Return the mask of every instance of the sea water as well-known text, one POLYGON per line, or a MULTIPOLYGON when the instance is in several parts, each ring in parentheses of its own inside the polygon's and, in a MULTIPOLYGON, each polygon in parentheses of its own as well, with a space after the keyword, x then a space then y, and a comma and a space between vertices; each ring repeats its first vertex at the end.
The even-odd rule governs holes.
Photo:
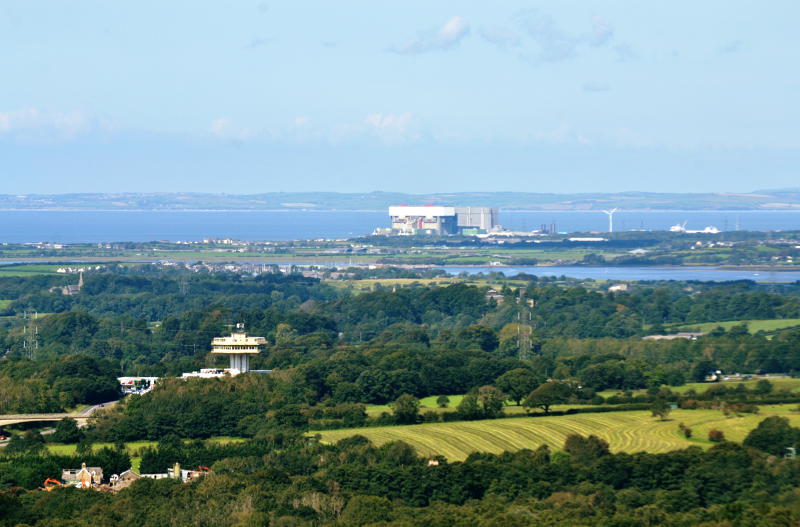
MULTIPOLYGON (((198 241, 204 238, 229 238, 241 240, 282 240, 354 237, 371 233, 376 227, 389 227, 389 218, 386 212, 318 211, 209 211, 0 211, 0 243, 31 243, 35 242, 72 243, 171 241, 198 241)), ((672 225, 685 224, 687 229, 699 230, 711 225, 723 231, 739 229, 771 231, 800 230, 800 211, 664 212, 633 212, 619 211, 614 216, 615 230, 668 230, 672 225)), ((499 221, 505 228, 528 231, 553 224, 557 232, 604 232, 608 230, 608 217, 601 212, 549 211, 544 212, 511 212, 501 211, 499 221)))

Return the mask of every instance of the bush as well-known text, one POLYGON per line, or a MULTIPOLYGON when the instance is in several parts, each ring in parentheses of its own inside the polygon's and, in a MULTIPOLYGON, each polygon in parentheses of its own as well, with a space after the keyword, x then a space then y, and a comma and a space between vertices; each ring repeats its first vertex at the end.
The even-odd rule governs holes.
POLYGON ((682 400, 679 404, 680 408, 685 409, 691 409, 689 410, 698 409, 700 405, 700 403, 695 399, 684 399, 686 400, 682 400))
POLYGON ((388 520, 392 510, 391 502, 387 498, 367 495, 356 495, 350 499, 341 514, 341 519, 349 525, 361 526, 381 522, 388 520))
POLYGON ((77 443, 83 439, 84 437, 83 431, 79 428, 75 419, 67 417, 59 421, 52 436, 53 441, 64 443, 77 443))
POLYGON ((724 433, 722 431, 715 429, 710 429, 708 435, 708 440, 712 442, 721 442, 725 441, 724 433))
POLYGON ((686 439, 691 438, 692 434, 692 429, 688 427, 681 422, 678 426, 680 432, 686 439))
POLYGON ((412 424, 417 421, 420 404, 418 399, 412 395, 408 394, 402 394, 398 399, 389 405, 394 413, 397 423, 402 424, 412 424))
POLYGON ((422 421, 427 423, 430 422, 438 422, 442 421, 442 416, 440 413, 430 410, 422 413, 422 421))
POLYGON ((43 437, 38 431, 32 430, 28 430, 22 434, 13 436, 5 449, 5 454, 35 454, 45 450, 45 442, 43 437))

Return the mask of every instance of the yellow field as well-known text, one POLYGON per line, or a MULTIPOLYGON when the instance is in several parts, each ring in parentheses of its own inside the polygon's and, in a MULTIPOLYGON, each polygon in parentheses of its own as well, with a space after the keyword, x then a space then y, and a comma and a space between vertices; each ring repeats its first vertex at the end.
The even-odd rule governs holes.
POLYGON ((761 406, 761 414, 726 418, 720 411, 706 410, 673 410, 666 421, 659 421, 645 411, 594 413, 563 416, 528 418, 512 418, 493 420, 334 430, 319 432, 323 442, 334 442, 356 434, 363 435, 378 445, 394 440, 402 440, 410 444, 422 455, 442 455, 452 461, 462 460, 475 451, 497 453, 527 448, 532 449, 544 444, 560 450, 569 434, 596 435, 608 441, 612 451, 638 452, 645 451, 655 453, 684 448, 691 445, 706 447, 713 445, 707 439, 708 431, 713 428, 723 431, 727 440, 740 441, 764 418, 771 415, 787 416, 795 427, 800 425, 800 413, 791 412, 798 405, 761 406), (681 422, 692 429, 694 438, 687 440, 679 433, 677 424, 681 422))

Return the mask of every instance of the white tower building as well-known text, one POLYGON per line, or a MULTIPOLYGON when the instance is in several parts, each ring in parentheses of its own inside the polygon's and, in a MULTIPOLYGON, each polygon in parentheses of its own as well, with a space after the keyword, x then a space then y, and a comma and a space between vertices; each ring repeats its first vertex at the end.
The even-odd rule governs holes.
POLYGON ((251 355, 257 355, 260 351, 260 346, 267 343, 266 339, 262 337, 253 337, 249 336, 245 333, 243 324, 237 324, 236 329, 229 337, 220 337, 212 339, 212 348, 211 353, 218 355, 228 355, 230 358, 230 370, 231 375, 250 371, 249 364, 249 359, 251 355))

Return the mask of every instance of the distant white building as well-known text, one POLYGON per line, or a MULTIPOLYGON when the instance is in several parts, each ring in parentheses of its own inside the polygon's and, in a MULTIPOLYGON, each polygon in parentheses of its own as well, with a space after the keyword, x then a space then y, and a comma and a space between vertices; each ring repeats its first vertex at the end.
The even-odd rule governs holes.
POLYGON ((677 332, 679 333, 664 335, 649 335, 642 338, 645 340, 672 340, 681 338, 682 339, 695 340, 705 334, 701 332, 677 332))
POLYGON ((493 230, 498 226, 498 209, 487 207, 419 206, 410 206, 403 205, 389 207, 389 215, 391 219, 391 232, 398 234, 409 235, 413 234, 452 235, 472 231, 476 234, 493 230))
POLYGON ((120 385, 123 394, 141 394, 146 393, 152 389, 159 378, 154 377, 127 376, 129 377, 118 377, 117 379, 120 385))

